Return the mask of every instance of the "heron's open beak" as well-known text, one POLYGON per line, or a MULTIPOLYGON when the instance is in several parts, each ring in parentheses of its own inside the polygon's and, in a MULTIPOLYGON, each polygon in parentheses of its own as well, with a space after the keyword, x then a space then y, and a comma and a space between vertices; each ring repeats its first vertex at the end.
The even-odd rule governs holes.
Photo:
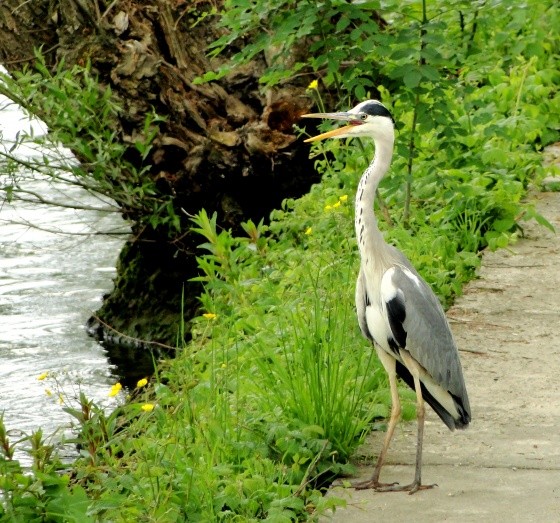
POLYGON ((337 113, 314 113, 302 115, 302 118, 316 118, 338 120, 350 122, 350 125, 341 127, 304 140, 307 143, 337 136, 345 133, 351 129, 356 125, 360 125, 362 121, 356 120, 356 115, 346 112, 341 112, 337 113))

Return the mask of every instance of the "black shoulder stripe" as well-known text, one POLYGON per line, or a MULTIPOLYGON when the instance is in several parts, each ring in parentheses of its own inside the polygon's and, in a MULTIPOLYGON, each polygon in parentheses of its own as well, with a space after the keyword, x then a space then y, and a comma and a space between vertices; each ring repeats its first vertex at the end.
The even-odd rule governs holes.
POLYGON ((386 306, 390 327, 394 338, 399 347, 403 348, 406 347, 407 334, 403 324, 406 318, 406 313, 404 301, 398 296, 396 296, 387 302, 386 306))

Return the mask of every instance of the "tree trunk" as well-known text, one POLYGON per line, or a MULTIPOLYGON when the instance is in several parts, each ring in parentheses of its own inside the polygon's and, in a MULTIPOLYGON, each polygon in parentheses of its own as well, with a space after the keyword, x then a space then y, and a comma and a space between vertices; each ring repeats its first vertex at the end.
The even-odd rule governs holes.
MULTIPOLYGON (((312 101, 306 94, 305 84, 285 86, 281 89, 264 93, 259 91, 258 80, 266 64, 258 60, 232 73, 220 82, 195 85, 195 78, 219 65, 208 60, 205 47, 221 34, 215 16, 200 17, 215 1, 155 0, 3 0, 0 6, 0 62, 13 71, 33 61, 33 48, 41 46, 49 65, 53 66, 63 58, 68 66, 90 60, 102 86, 110 86, 125 109, 117 125, 124 142, 142 134, 145 115, 153 109, 165 119, 149 157, 150 173, 162 194, 171 195, 176 214, 182 217, 183 232, 188 228, 187 214, 195 214, 200 208, 218 212, 222 227, 237 229, 241 221, 249 218, 258 221, 281 203, 283 198, 300 196, 316 181, 306 148, 297 142, 292 127, 299 115, 311 109, 312 101)), ((115 288, 90 324, 99 336, 122 333, 110 338, 121 341, 135 339, 174 345, 180 320, 181 296, 185 284, 185 307, 187 319, 195 312, 199 289, 187 281, 196 273, 194 254, 199 239, 183 234, 169 240, 168 230, 140 226, 133 216, 133 234, 121 254, 115 288)))

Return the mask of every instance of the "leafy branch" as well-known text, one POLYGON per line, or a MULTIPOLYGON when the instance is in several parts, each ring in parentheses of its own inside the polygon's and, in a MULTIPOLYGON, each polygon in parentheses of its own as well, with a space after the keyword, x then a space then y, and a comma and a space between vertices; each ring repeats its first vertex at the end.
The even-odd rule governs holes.
POLYGON ((164 225, 172 232, 177 230, 178 222, 170 204, 171 196, 159 193, 148 164, 137 167, 127 159, 133 156, 143 162, 148 158, 162 118, 153 112, 146 114, 142 133, 130 139, 118 136, 114 124, 122 110, 109 88, 102 89, 88 64, 67 69, 62 61, 54 72, 49 70, 41 53, 37 50, 35 65, 11 76, 0 73, 0 93, 17 103, 30 115, 40 118, 48 125, 49 133, 36 135, 33 130, 19 133, 6 149, 0 151, 0 165, 5 174, 0 189, 8 201, 22 201, 82 210, 96 210, 102 212, 118 212, 138 225, 139 229, 164 225), (99 200, 100 206, 78 201, 63 192, 65 187, 80 187, 99 200), (55 190, 62 193, 60 200, 41 193, 34 187, 38 177, 49 182, 55 190), (17 150, 23 145, 31 153, 25 156, 17 150), (63 144, 68 149, 62 149, 59 144, 63 144))

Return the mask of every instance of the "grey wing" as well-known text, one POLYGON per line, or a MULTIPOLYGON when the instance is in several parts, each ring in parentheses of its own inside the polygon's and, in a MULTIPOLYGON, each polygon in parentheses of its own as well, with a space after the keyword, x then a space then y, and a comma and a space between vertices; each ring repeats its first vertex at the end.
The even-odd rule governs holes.
POLYGON ((394 298, 387 303, 389 324, 397 342, 406 349, 415 360, 428 372, 435 382, 459 399, 468 414, 470 411, 467 394, 457 348, 440 302, 426 282, 412 268, 395 266, 391 274, 392 287, 398 290, 394 298), (398 301, 391 305, 391 301, 398 301))

